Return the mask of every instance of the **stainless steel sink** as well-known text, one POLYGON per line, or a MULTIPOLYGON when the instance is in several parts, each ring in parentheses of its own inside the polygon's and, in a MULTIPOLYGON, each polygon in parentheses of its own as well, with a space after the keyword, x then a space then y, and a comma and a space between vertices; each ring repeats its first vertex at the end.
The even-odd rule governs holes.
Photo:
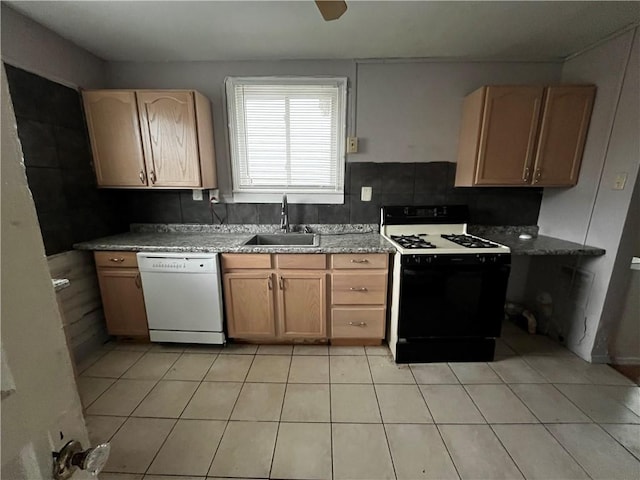
POLYGON ((253 245, 267 247, 289 246, 292 247, 315 247, 319 245, 319 237, 317 234, 295 233, 284 233, 280 234, 259 234, 252 237, 243 244, 246 245, 253 245))

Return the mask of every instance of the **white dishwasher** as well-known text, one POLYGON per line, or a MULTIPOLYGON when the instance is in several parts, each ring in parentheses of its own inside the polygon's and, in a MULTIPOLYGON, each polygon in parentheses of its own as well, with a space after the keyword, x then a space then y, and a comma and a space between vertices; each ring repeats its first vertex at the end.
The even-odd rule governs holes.
POLYGON ((184 253, 140 252, 137 257, 142 283, 145 304, 151 341, 166 342, 224 344, 222 302, 220 272, 218 264, 218 253, 184 253))

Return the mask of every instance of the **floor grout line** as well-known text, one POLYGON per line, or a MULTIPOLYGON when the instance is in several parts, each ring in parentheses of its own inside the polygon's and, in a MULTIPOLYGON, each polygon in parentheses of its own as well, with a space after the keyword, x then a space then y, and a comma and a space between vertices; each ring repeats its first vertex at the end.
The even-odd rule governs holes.
MULTIPOLYGON (((551 432, 547 426, 572 424, 583 425, 594 424, 635 459, 635 455, 601 425, 610 423, 617 425, 638 425, 612 422, 597 422, 557 387, 566 383, 549 381, 547 377, 528 362, 522 354, 518 353, 510 358, 520 358, 527 366, 547 380, 545 383, 506 382, 489 362, 487 364, 503 383, 463 383, 449 364, 445 362, 459 383, 418 383, 414 371, 408 366, 414 383, 376 382, 374 378, 370 358, 382 355, 370 355, 365 351, 365 355, 331 355, 330 350, 327 355, 312 355, 328 359, 328 382, 290 382, 293 357, 308 357, 309 355, 294 355, 293 347, 290 354, 278 353, 274 355, 289 357, 286 380, 276 382, 247 380, 257 357, 272 357, 272 354, 259 353, 259 347, 251 354, 228 352, 232 354, 253 357, 241 381, 222 380, 205 380, 218 359, 223 357, 222 353, 206 352, 199 355, 209 354, 213 356, 211 363, 200 380, 165 379, 173 367, 191 351, 185 350, 178 352, 160 352, 148 349, 118 377, 98 377, 83 375, 86 371, 111 352, 118 351, 131 353, 138 350, 118 350, 114 347, 85 369, 78 377, 114 380, 112 384, 86 407, 84 412, 107 392, 121 380, 144 381, 154 381, 152 386, 127 416, 119 415, 99 414, 89 416, 125 419, 109 438, 115 437, 129 420, 137 418, 144 419, 166 419, 174 422, 159 448, 145 470, 146 474, 173 432, 185 411, 202 385, 206 383, 240 383, 241 387, 226 420, 203 418, 191 418, 187 420, 226 422, 207 471, 208 476, 231 421, 240 422, 273 423, 277 424, 269 471, 270 478, 273 469, 277 444, 289 385, 327 385, 329 393, 329 421, 290 421, 285 423, 329 424, 330 431, 331 473, 335 476, 334 461, 333 424, 358 424, 381 425, 385 435, 385 439, 394 474, 397 477, 396 467, 387 433, 387 425, 402 425, 408 422, 385 422, 382 416, 382 411, 376 385, 416 385, 433 423, 407 423, 417 425, 434 425, 441 441, 458 475, 460 474, 442 434, 439 426, 454 425, 489 425, 491 431, 518 470, 522 471, 498 436, 494 427, 498 425, 542 425, 545 429, 580 468, 585 469, 551 432), (475 424, 461 423, 439 423, 435 421, 421 386, 427 385, 460 385, 486 423, 475 424), (512 387, 519 384, 530 385, 551 385, 579 411, 585 414, 590 422, 542 422, 525 401, 520 398, 512 387), (335 422, 333 419, 331 385, 372 385, 381 421, 372 423, 366 422, 335 422), (489 422, 467 389, 477 385, 506 385, 508 390, 531 414, 538 423, 518 422, 489 422), (284 384, 284 393, 281 400, 278 420, 230 420, 240 398, 242 391, 247 384, 284 384), (157 387, 160 382, 188 382, 198 384, 177 417, 156 417, 134 416, 132 415, 157 387), (366 383, 354 382, 334 382, 331 373, 331 357, 364 357, 371 381, 366 383), (130 379, 122 377, 150 353, 179 353, 176 358, 159 379, 130 379)), ((590 382, 577 384, 569 383, 565 385, 588 385, 597 389, 602 386, 610 386, 634 388, 634 386, 602 383, 595 383, 591 378, 583 377, 590 382)), ((629 407, 609 393, 602 391, 603 396, 635 414, 629 407)), ((569 356, 555 355, 532 355, 547 358, 561 358, 569 356)))
POLYGON ((372 386, 376 400, 376 403, 378 407, 378 412, 380 416, 381 423, 389 456, 394 476, 397 480, 397 473, 396 468, 387 433, 386 429, 383 422, 384 419, 382 413, 382 409, 381 409, 377 391, 375 387, 375 383, 373 373, 371 367, 370 361, 367 355, 367 364, 372 381, 372 386))

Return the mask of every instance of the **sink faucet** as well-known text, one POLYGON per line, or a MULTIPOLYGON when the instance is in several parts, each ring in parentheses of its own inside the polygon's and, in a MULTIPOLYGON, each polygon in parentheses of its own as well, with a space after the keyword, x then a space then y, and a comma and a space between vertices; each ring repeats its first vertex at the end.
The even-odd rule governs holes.
POLYGON ((281 207, 281 211, 280 230, 284 233, 289 233, 290 229, 288 213, 287 195, 283 194, 282 202, 281 207))

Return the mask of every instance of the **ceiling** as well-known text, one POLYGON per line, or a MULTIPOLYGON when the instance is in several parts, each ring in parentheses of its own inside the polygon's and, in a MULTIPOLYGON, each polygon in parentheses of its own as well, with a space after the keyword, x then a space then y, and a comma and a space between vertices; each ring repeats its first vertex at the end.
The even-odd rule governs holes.
POLYGON ((324 22, 313 1, 12 1, 5 2, 15 9, 103 59, 110 61, 192 61, 278 59, 422 58, 521 60, 558 60, 587 47, 630 24, 640 21, 640 2, 580 1, 517 2, 395 1, 348 1, 348 10, 338 21, 324 22))

